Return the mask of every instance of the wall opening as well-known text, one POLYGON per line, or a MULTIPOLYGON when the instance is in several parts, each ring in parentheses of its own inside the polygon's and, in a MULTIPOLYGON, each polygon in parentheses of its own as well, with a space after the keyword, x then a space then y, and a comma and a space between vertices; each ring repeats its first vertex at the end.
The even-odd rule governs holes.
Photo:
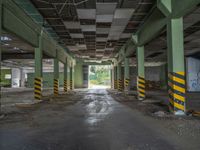
POLYGON ((93 65, 89 66, 89 81, 88 79, 89 84, 89 88, 97 89, 100 88, 110 88, 111 86, 111 66, 109 65, 93 65))

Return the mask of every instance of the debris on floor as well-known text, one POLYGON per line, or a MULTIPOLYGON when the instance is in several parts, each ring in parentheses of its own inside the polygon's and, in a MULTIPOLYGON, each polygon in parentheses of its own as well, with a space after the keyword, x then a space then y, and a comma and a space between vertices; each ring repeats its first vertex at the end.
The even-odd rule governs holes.
POLYGON ((200 117, 200 112, 193 110, 189 110, 189 112, 188 110, 186 114, 189 116, 200 117))
POLYGON ((163 111, 159 111, 152 113, 156 116, 161 117, 163 117, 167 114, 163 111))

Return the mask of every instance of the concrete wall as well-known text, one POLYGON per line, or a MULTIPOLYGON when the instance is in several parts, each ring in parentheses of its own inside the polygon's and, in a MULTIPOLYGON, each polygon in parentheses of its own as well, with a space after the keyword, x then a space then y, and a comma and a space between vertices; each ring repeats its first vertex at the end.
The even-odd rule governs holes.
MULTIPOLYGON (((151 81, 160 81, 161 83, 161 87, 164 89, 168 88, 167 87, 167 69, 166 65, 162 65, 162 66, 145 67, 145 79, 151 81)), ((131 89, 136 89, 137 77, 137 68, 135 67, 130 67, 130 69, 131 89)))
POLYGON ((19 68, 12 68, 12 87, 16 87, 14 88, 19 87, 20 87, 21 71, 19 68))
POLYGON ((186 67, 187 83, 187 90, 191 92, 199 92, 200 90, 200 60, 195 58, 189 57, 187 58, 186 59, 186 67))
POLYGON ((88 76, 88 70, 87 72, 88 65, 84 65, 83 63, 77 63, 75 67, 75 73, 74 84, 75 88, 87 88, 88 86, 88 78, 85 76, 88 76))
POLYGON ((83 86, 83 75, 82 64, 78 63, 75 65, 74 72, 75 70, 74 75, 74 87, 77 88, 82 88, 83 86))
MULTIPOLYGON (((43 86, 44 88, 53 87, 53 78, 54 80, 53 72, 47 72, 43 73, 43 86)), ((34 79, 35 77, 34 73, 28 73, 27 76, 27 87, 32 88, 34 87, 34 79)), ((64 77, 63 71, 62 74, 60 71, 59 78, 59 86, 62 87, 63 87, 64 77)), ((68 82, 69 84, 69 79, 68 82)), ((69 75, 68 76, 69 78, 69 75)))

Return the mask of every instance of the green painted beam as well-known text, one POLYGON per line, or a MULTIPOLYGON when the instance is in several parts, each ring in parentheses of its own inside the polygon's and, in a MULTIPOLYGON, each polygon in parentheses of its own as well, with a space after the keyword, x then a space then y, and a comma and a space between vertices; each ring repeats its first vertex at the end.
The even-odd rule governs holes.
POLYGON ((118 54, 119 58, 118 59, 118 63, 122 61, 126 57, 131 54, 132 54, 133 50, 136 48, 135 45, 142 46, 146 44, 159 35, 162 30, 166 27, 168 18, 166 17, 178 17, 186 15, 189 12, 193 9, 199 4, 200 4, 200 0, 157 0, 157 6, 152 8, 152 9, 149 14, 146 18, 144 22, 140 27, 138 31, 132 37, 131 43, 129 40, 125 45, 126 49, 126 50, 125 54, 124 51, 124 46, 121 48, 118 54), (125 55, 120 55, 123 54, 125 55))
POLYGON ((4 29, 11 32, 15 34, 30 44, 35 47, 38 47, 38 37, 40 33, 41 28, 28 16, 24 13, 22 9, 17 6, 19 5, 15 4, 12 0, 3 0, 3 20, 2 25, 3 23, 3 29, 4 29))
POLYGON ((46 55, 53 57, 56 57, 56 43, 52 38, 47 35, 47 33, 44 33, 42 37, 42 42, 43 40, 42 45, 42 49, 46 55))
POLYGON ((164 15, 170 18, 178 18, 182 17, 188 13, 192 10, 199 4, 200 4, 200 0, 157 0, 157 7, 161 10, 164 15))
POLYGON ((167 19, 163 13, 156 7, 154 7, 150 13, 150 15, 148 16, 143 24, 143 26, 142 24, 137 32, 136 32, 138 43, 135 43, 139 46, 142 46, 149 42, 154 38, 159 35, 159 34, 163 29, 166 25, 167 21, 167 19))
POLYGON ((43 31, 41 47, 42 51, 47 55, 54 58, 57 57, 56 54, 56 48, 58 51, 58 59, 62 62, 64 63, 66 58, 68 58, 71 62, 75 62, 74 58, 69 54, 68 53, 66 49, 61 46, 48 35, 41 27, 40 25, 35 23, 30 16, 27 15, 22 8, 21 8, 12 0, 2 0, 3 2, 3 11, 2 26, 5 31, 10 32, 14 34, 20 38, 34 47, 39 47, 39 37, 41 30, 43 30, 43 31))
POLYGON ((172 0, 172 18, 177 18, 182 17, 188 13, 192 10, 199 4, 200 4, 200 0, 172 0))

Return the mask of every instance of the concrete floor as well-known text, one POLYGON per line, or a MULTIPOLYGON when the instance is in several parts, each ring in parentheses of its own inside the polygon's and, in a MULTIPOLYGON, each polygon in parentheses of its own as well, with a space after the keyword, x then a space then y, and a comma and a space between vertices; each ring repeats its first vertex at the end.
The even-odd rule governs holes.
POLYGON ((66 95, 62 95, 45 102, 34 106, 30 108, 20 108, 14 112, 7 114, 4 118, 0 120, 0 150, 170 150, 200 150, 200 144, 199 140, 200 136, 200 122, 199 120, 175 118, 171 119, 159 119, 144 114, 139 110, 133 107, 142 104, 132 97, 130 103, 125 104, 118 101, 118 99, 124 100, 123 94, 114 96, 113 92, 108 91, 104 89, 86 89, 84 90, 77 90, 66 95))

